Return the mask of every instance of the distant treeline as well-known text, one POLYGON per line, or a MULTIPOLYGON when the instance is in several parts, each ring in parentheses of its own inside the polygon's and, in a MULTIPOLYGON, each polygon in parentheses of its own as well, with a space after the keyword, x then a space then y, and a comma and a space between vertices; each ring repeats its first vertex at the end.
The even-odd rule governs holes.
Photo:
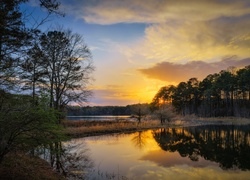
POLYGON ((244 68, 238 69, 232 67, 227 70, 223 70, 218 73, 210 74, 200 82, 197 78, 191 78, 185 82, 181 82, 176 86, 172 85, 161 87, 154 97, 151 103, 142 105, 138 104, 123 106, 99 106, 89 107, 91 106, 83 107, 67 107, 68 115, 130 115, 139 114, 141 117, 142 114, 149 114, 161 109, 167 105, 171 105, 176 113, 182 115, 187 115, 194 114, 201 117, 216 117, 223 116, 250 117, 250 65, 244 68), (146 105, 148 108, 145 110, 146 105))
POLYGON ((75 106, 68 106, 67 109, 67 115, 69 116, 73 116, 90 115, 131 115, 132 113, 131 106, 134 106, 132 105, 128 105, 126 106, 92 106, 94 107, 87 106, 83 107, 75 106))
POLYGON ((179 114, 186 115, 190 114, 194 114, 203 117, 233 116, 242 117, 250 117, 250 64, 244 68, 240 69, 232 68, 232 67, 227 70, 222 70, 221 72, 213 74, 209 74, 206 78, 200 81, 196 78, 191 78, 186 82, 180 82, 177 86, 171 85, 162 87, 155 96, 151 104, 152 106, 156 108, 163 104, 171 104, 179 114))

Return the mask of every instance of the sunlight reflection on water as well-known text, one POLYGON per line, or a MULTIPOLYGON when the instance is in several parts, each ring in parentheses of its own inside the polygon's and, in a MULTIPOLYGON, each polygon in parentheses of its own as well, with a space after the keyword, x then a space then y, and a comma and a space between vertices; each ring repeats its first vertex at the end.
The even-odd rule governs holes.
POLYGON ((75 143, 85 143, 90 153, 90 158, 94 163, 94 170, 89 173, 89 179, 179 179, 249 179, 250 175, 250 144, 249 127, 237 129, 237 127, 230 127, 226 126, 217 128, 209 127, 177 128, 174 129, 170 128, 131 133, 132 134, 110 135, 74 139, 75 143))

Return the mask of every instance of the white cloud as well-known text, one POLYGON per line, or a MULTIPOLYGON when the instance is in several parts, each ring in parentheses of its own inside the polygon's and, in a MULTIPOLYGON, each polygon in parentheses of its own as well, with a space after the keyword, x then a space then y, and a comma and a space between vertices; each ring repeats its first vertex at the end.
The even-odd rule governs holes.
MULTIPOLYGON (((250 34, 249 30, 250 26, 250 4, 249 0, 195 0, 141 0, 106 0, 84 1, 73 0, 69 2, 65 0, 61 3, 69 13, 74 13, 77 17, 82 18, 89 23, 102 24, 106 25, 120 23, 149 23, 145 30, 145 38, 139 42, 133 42, 126 47, 122 45, 118 45, 118 50, 126 56, 128 61, 132 63, 139 64, 143 59, 154 60, 149 63, 162 61, 179 62, 183 63, 194 60, 217 61, 226 57, 235 55, 241 58, 248 58, 250 49, 250 34)), ((117 44, 112 45, 117 49, 117 44)))
POLYGON ((152 59, 159 61, 182 62, 182 63, 193 60, 204 60, 215 61, 225 57, 237 55, 241 58, 249 57, 250 45, 250 34, 249 30, 250 26, 250 21, 247 19, 240 20, 235 23, 231 21, 227 22, 226 20, 206 22, 191 22, 187 21, 185 22, 157 24, 148 27, 145 31, 145 39, 139 44, 132 48, 134 53, 143 55, 145 59, 152 59))
POLYGON ((225 1, 221 0, 220 1, 216 0, 177 0, 122 0, 124 1, 116 0, 106 0, 84 1, 73 0, 66 3, 68 1, 63 1, 64 8, 68 11, 83 19, 89 23, 101 24, 130 23, 138 22, 143 23, 161 23, 166 22, 172 20, 185 19, 191 20, 209 20, 217 18, 223 16, 228 17, 226 16, 236 17, 244 15, 250 13, 249 0, 236 0, 238 1, 230 0, 225 1))

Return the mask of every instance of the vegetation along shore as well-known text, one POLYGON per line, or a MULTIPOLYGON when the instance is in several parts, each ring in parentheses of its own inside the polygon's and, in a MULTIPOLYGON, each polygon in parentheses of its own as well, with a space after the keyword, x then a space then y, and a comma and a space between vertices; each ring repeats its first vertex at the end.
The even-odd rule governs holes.
POLYGON ((207 118, 201 118, 193 116, 189 116, 183 117, 179 116, 174 118, 171 122, 163 124, 160 123, 159 120, 145 120, 139 123, 135 120, 106 121, 82 120, 66 120, 62 122, 65 129, 65 134, 72 138, 103 135, 105 134, 124 133, 132 132, 141 131, 149 129, 154 129, 168 127, 183 127, 190 126, 209 125, 213 124, 218 125, 227 124, 232 125, 230 124, 237 125, 245 125, 250 124, 250 119, 246 118, 227 117, 207 118))

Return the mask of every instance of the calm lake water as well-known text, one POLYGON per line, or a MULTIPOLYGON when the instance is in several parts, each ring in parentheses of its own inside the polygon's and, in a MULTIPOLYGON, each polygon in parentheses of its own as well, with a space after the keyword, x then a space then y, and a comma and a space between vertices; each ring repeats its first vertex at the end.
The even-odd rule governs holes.
POLYGON ((227 125, 213 126, 204 126, 180 128, 165 128, 127 134, 115 135, 109 135, 76 139, 66 143, 74 148, 70 152, 86 157, 81 159, 78 164, 82 166, 76 172, 79 177, 85 175, 85 179, 132 179, 136 180, 141 179, 145 180, 170 179, 181 179, 185 180, 190 179, 250 179, 250 126, 241 126, 227 125))

